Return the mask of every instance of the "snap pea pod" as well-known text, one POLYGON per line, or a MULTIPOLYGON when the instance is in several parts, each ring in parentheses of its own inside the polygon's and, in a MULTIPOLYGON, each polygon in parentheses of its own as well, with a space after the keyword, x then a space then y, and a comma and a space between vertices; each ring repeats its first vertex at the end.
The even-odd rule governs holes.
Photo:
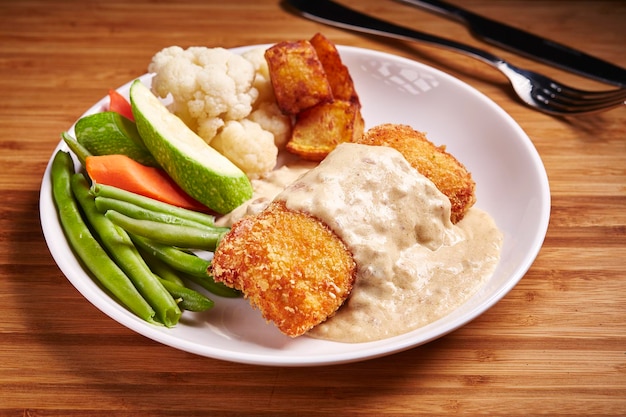
POLYGON ((193 227, 198 229, 209 228, 216 231, 227 231, 230 229, 225 227, 209 226, 203 223, 173 214, 160 211, 151 210, 126 201, 108 197, 99 196, 95 198, 96 206, 100 212, 104 213, 108 210, 113 210, 132 218, 140 220, 146 220, 162 222, 162 223, 193 227))
POLYGON ((219 282, 215 282, 212 276, 208 274, 202 277, 189 274, 181 272, 181 278, 184 280, 190 281, 194 283, 216 295, 229 298, 234 298, 241 297, 242 293, 235 289, 229 287, 219 282))
POLYGON ((91 192, 97 197, 108 197, 128 202, 147 209, 160 212, 171 214, 178 217, 195 221, 208 226, 214 226, 215 217, 209 214, 186 209, 182 208, 147 197, 111 186, 97 183, 92 185, 91 192))
MULTIPOLYGON (((180 285, 186 286, 186 283, 190 282, 194 283, 203 288, 216 295, 229 298, 236 298, 241 296, 241 292, 226 286, 222 283, 215 282, 212 277, 207 271, 197 276, 175 269, 169 264, 160 259, 152 253, 148 252, 144 248, 137 244, 139 250, 149 267, 159 276, 170 281, 178 283, 180 285)), ((193 256, 197 258, 197 256, 182 252, 186 260, 188 256, 193 256)), ((207 261, 202 261, 203 265, 202 268, 208 267, 207 261)))
POLYGON ((54 156, 51 167, 51 177, 53 198, 59 214, 59 220, 72 249, 97 280, 125 307, 140 318, 150 323, 157 324, 154 319, 155 311, 145 300, 137 290, 129 278, 112 259, 92 234, 81 214, 79 206, 73 195, 71 187, 71 178, 74 173, 74 166, 70 154, 59 150, 54 156))
POLYGON ((71 179, 71 189, 91 225, 96 232, 104 246, 115 261, 127 274, 139 292, 153 308, 156 313, 156 319, 168 327, 174 326, 178 322, 181 315, 181 311, 173 298, 147 266, 125 231, 110 221, 97 210, 93 196, 90 192, 90 188, 84 174, 74 174, 71 179))
POLYGON ((208 272, 211 262, 204 259, 192 253, 189 253, 169 245, 159 243, 146 238, 129 233, 131 239, 139 249, 152 255, 177 272, 182 279, 193 282, 214 294, 225 297, 233 298, 241 296, 241 292, 214 281, 212 276, 208 272))
POLYGON ((140 247, 136 245, 137 249, 148 266, 153 272, 153 273, 161 278, 177 284, 181 286, 185 286, 185 282, 180 278, 179 274, 165 263, 152 254, 147 252, 140 247))
POLYGON ((214 251, 219 241, 225 232, 207 228, 208 227, 195 227, 162 223, 149 220, 140 220, 132 218, 113 210, 109 210, 105 213, 105 217, 118 226, 130 233, 144 237, 156 242, 182 248, 195 249, 200 249, 214 251))
POLYGON ((194 276, 203 277, 208 276, 208 272, 211 262, 204 259, 192 253, 189 253, 172 246, 153 241, 144 237, 139 236, 129 232, 128 235, 138 248, 153 255, 177 271, 184 272, 194 276))
POLYGON ((67 132, 63 132, 61 135, 62 139, 69 148, 77 157, 80 163, 85 167, 85 161, 87 157, 93 155, 89 151, 67 132))
POLYGON ((196 312, 201 312, 213 308, 214 304, 212 300, 200 293, 184 286, 182 286, 168 280, 159 277, 160 282, 164 286, 174 299, 179 300, 178 304, 181 309, 196 312))

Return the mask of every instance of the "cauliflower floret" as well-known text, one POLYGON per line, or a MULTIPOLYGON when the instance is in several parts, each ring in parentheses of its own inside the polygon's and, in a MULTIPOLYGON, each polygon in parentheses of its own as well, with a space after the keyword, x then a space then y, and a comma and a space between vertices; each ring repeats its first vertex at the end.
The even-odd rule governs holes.
POLYGON ((269 67, 265 58, 265 48, 255 48, 245 52, 241 55, 253 64, 256 74, 253 87, 257 89, 259 96, 253 106, 253 110, 248 119, 260 124, 263 129, 271 132, 274 136, 274 142, 279 149, 283 149, 291 135, 291 118, 283 114, 277 104, 269 72, 269 67))
POLYGON ((191 47, 184 49, 178 46, 171 46, 160 51, 153 57, 148 69, 155 74, 152 80, 152 91, 161 98, 172 97, 170 109, 203 139, 238 166, 251 178, 256 178, 273 169, 277 161, 277 148, 283 148, 291 134, 291 118, 282 114, 277 105, 263 48, 251 49, 240 55, 223 48, 191 47))
POLYGON ((276 163, 277 159, 278 150, 274 143, 274 137, 270 132, 263 130, 259 124, 247 119, 243 119, 239 121, 227 121, 219 133, 214 137, 209 144, 230 160, 247 174, 251 179, 257 178, 273 169, 276 163))
POLYGON ((155 73, 152 83, 152 90, 159 96, 164 98, 171 94, 174 104, 172 110, 205 140, 210 141, 227 120, 239 120, 249 115, 252 110, 252 105, 258 97, 258 91, 253 86, 256 74, 253 64, 242 56, 222 48, 192 47, 185 49, 178 46, 171 46, 160 51, 153 58, 148 70, 155 73))
POLYGON ((268 101, 260 104, 257 109, 252 112, 248 118, 249 119, 257 123, 265 130, 271 132, 274 136, 274 142, 278 149, 283 149, 290 138, 292 129, 290 117, 282 113, 275 101, 268 101))
POLYGON ((256 75, 252 86, 257 89, 259 95, 254 107, 255 109, 268 102, 275 102, 275 97, 269 71, 269 67, 265 58, 265 48, 254 48, 243 53, 241 56, 251 62, 255 69, 256 75))

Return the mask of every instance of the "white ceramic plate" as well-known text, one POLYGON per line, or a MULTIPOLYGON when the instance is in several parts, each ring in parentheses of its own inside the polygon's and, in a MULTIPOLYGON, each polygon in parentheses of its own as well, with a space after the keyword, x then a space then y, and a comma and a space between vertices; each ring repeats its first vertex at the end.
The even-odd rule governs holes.
MULTIPOLYGON (((471 87, 445 73, 416 62, 379 52, 351 47, 339 47, 342 58, 350 70, 363 104, 363 114, 367 127, 386 122, 408 124, 426 133, 435 144, 446 144, 448 150, 466 165, 477 183, 477 205, 491 214, 504 235, 502 258, 493 275, 479 292, 452 313, 429 325, 399 336, 375 342, 348 344, 332 342, 303 337, 292 339, 282 335, 243 299, 223 299, 215 296, 216 308, 204 313, 184 313, 180 323, 174 328, 169 329, 150 325, 139 319, 108 297, 77 261, 62 232, 51 195, 49 165, 43 178, 40 197, 40 215, 45 238, 53 257, 64 274, 86 299, 117 322, 151 339, 178 349, 204 356, 235 362, 280 366, 309 366, 353 362, 382 356, 405 350, 434 340, 462 326, 486 311, 510 291, 526 273, 540 250, 548 225, 550 206, 549 185, 544 167, 531 141, 515 121, 493 102, 471 87)), ((103 98, 84 114, 106 110, 108 98, 103 98)), ((124 94, 128 94, 130 82, 119 89, 124 94)), ((141 78, 148 84, 151 76, 146 75, 141 78)), ((68 149, 61 142, 57 149, 68 149)))

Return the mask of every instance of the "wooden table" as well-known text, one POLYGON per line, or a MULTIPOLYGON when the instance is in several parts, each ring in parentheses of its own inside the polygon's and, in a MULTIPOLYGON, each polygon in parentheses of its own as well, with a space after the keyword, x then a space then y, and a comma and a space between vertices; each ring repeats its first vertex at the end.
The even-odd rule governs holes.
MULTIPOLYGON (((426 46, 379 39, 316 24, 287 13, 273 0, 200 1, 94 0, 71 1, 4 0, 0 2, 0 121, 1 132, 0 223, 0 416, 86 416, 285 415, 481 415, 626 416, 626 112, 624 108, 592 116, 560 119, 535 112, 517 102, 503 77, 489 67, 463 56, 426 46), (405 352, 366 362, 314 368, 282 368, 236 364, 198 356, 155 343, 110 319, 85 300, 63 276, 48 251, 39 223, 38 200, 43 172, 62 131, 112 87, 117 87, 145 72, 153 53, 168 45, 236 46, 305 38, 320 30, 336 43, 369 48, 405 56, 443 70, 476 87, 505 109, 531 137, 547 168, 553 198, 551 223, 543 248, 529 272, 501 302, 473 322, 443 338, 405 352)), ((503 20, 626 66, 626 1, 590 1, 455 0, 469 9, 503 20)), ((486 48, 521 65, 541 71, 581 87, 600 88, 599 84, 523 59, 475 40, 461 24, 390 1, 364 0, 352 6, 381 17, 486 48)))

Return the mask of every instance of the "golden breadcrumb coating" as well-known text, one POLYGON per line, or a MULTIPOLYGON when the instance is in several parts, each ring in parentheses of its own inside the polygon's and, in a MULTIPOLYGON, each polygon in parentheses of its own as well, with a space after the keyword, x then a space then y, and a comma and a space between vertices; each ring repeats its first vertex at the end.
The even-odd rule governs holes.
POLYGON ((467 211, 475 202, 475 183, 466 168, 452 155, 446 152, 445 146, 436 146, 426 138, 425 134, 415 130, 409 126, 398 124, 383 124, 371 128, 360 138, 355 142, 369 145, 390 146, 401 152, 410 164, 420 173, 431 180, 440 191, 448 197, 451 203, 451 222, 456 223, 462 219, 467 211))
POLYGON ((266 210, 257 215, 245 217, 234 224, 215 252, 212 264, 212 270, 215 280, 242 291, 245 297, 260 310, 265 319, 272 322, 285 334, 292 337, 300 336, 335 313, 347 298, 352 290, 356 274, 356 264, 351 254, 342 241, 323 223, 309 214, 289 210, 282 201, 270 203, 266 210))

